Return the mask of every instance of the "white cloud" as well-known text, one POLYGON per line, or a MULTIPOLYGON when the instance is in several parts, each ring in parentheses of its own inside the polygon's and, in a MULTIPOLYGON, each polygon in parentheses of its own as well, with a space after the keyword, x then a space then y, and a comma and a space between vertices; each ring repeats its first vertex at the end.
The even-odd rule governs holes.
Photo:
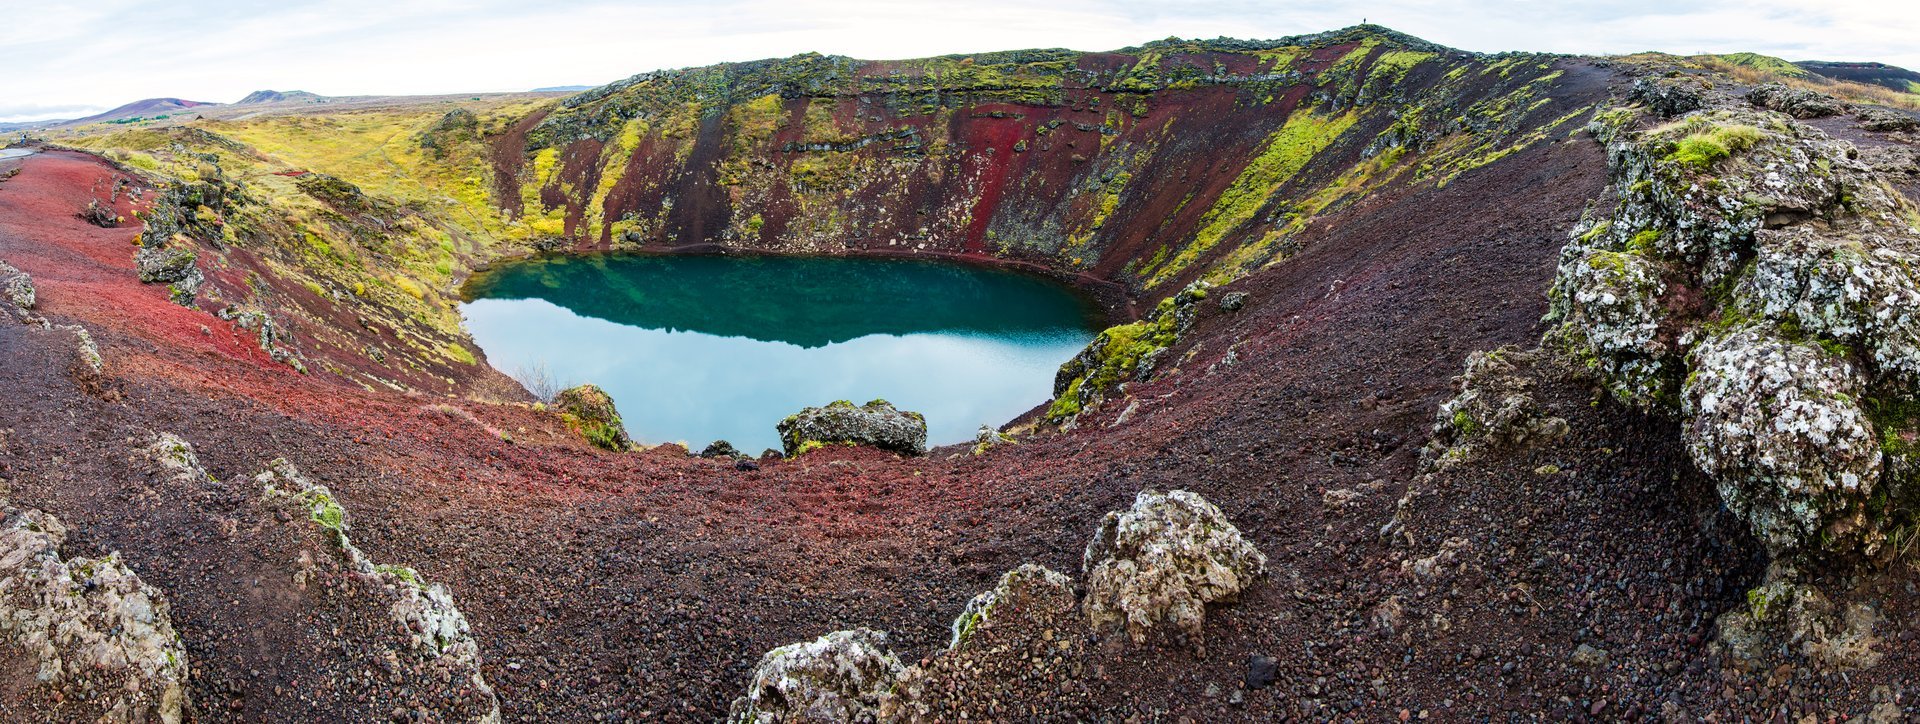
POLYGON ((1112 49, 1167 36, 1267 38, 1337 28, 1368 20, 1463 49, 1611 53, 1654 49, 1680 53, 1754 51, 1796 59, 1876 60, 1920 69, 1920 4, 1851 0, 1810 4, 1800 0, 1685 0, 1567 3, 1538 0, 1394 0, 1281 4, 1251 0, 1114 0, 1051 4, 1021 0, 714 0, 706 3, 575 0, 540 4, 493 0, 348 0, 266 3, 141 0, 97 0, 82 4, 39 3, 0 10, 0 121, 35 115, 33 108, 97 109, 144 97, 167 96, 228 103, 257 88, 298 89, 333 95, 521 90, 546 85, 605 82, 643 71, 817 51, 871 58, 895 58, 1028 47, 1112 49))

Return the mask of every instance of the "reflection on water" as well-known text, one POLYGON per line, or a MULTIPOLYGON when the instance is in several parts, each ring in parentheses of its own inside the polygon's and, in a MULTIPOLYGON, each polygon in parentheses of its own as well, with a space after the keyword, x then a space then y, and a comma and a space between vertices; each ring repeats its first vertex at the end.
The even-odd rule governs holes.
POLYGON ((601 256, 549 258, 508 265, 475 278, 467 288, 474 301, 463 307, 469 329, 495 367, 510 373, 544 367, 562 384, 594 381, 614 396, 632 436, 649 443, 684 441, 696 450, 715 439, 727 439, 747 453, 778 445, 774 424, 800 408, 843 398, 857 403, 878 397, 926 415, 932 445, 966 441, 981 424, 998 425, 1049 398, 1054 371, 1091 339, 1091 312, 1084 302, 1051 281, 959 265, 893 260, 759 257, 601 256))

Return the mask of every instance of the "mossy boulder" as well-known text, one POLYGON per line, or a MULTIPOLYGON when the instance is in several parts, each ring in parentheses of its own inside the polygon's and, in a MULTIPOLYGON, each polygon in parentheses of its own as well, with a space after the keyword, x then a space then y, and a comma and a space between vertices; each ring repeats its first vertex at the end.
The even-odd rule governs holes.
POLYGON ((924 416, 916 412, 899 410, 886 400, 873 400, 860 407, 843 400, 821 407, 809 407, 782 420, 777 427, 786 454, 790 457, 830 444, 867 445, 906 455, 925 455, 927 428, 924 416))
POLYGON ((1198 281, 1159 302, 1151 312, 1139 321, 1111 327, 1103 331, 1079 353, 1057 370, 1054 388, 1055 398, 1045 415, 1050 422, 1070 424, 1078 415, 1119 391, 1122 385, 1151 378, 1167 350, 1179 340, 1197 317, 1199 303, 1208 297, 1212 284, 1198 281))
POLYGON ((631 448, 631 443, 612 399, 605 391, 593 384, 583 384, 560 392, 555 398, 554 406, 567 420, 569 424, 595 446, 614 451, 623 451, 631 448))

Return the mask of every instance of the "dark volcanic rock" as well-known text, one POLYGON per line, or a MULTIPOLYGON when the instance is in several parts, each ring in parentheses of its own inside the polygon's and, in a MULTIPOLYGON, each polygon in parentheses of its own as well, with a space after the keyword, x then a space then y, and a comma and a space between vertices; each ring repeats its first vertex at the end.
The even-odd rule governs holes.
POLYGON ((740 456, 739 451, 729 442, 725 440, 716 440, 704 448, 698 455, 704 458, 731 458, 740 456))
POLYGON ((786 455, 791 456, 811 450, 823 444, 840 443, 871 446, 908 455, 925 454, 927 429, 924 417, 916 412, 898 410, 885 400, 875 400, 858 407, 843 399, 822 407, 810 407, 785 419, 777 425, 786 455))
POLYGON ((1756 87, 1749 92, 1746 98, 1754 105, 1782 112, 1800 119, 1809 119, 1836 115, 1846 110, 1845 104, 1830 96, 1813 91, 1797 89, 1776 83, 1768 83, 1756 87))
POLYGON ((1697 90, 1676 83, 1644 78, 1635 81, 1628 95, 1629 100, 1645 104, 1650 111, 1660 116, 1670 118, 1705 107, 1705 97, 1697 90))

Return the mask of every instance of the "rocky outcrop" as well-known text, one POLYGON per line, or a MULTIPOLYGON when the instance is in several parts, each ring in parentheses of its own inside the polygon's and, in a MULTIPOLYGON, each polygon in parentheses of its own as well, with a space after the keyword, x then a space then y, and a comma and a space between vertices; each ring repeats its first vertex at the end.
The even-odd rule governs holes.
POLYGON ((733 458, 742 457, 741 453, 729 442, 725 440, 715 440, 698 453, 699 457, 712 459, 717 458, 733 458))
POLYGON ((1266 558, 1246 540, 1219 509, 1194 492, 1182 491, 1162 493, 1150 490, 1139 493, 1130 509, 1108 513, 1082 556, 1087 590, 1084 605, 1090 625, 1097 631, 1122 630, 1137 644, 1146 642, 1149 634, 1170 629, 1197 646, 1201 644, 1206 605, 1232 601, 1265 572, 1266 558))
POLYGON ((1828 95, 1809 90, 1792 88, 1779 83, 1767 83, 1754 87, 1747 95, 1747 100, 1756 106, 1788 114, 1799 119, 1809 119, 1837 115, 1847 110, 1847 105, 1828 95))
POLYGON ((154 247, 143 247, 135 253, 134 259, 139 279, 144 283, 162 283, 168 285, 170 299, 184 306, 191 306, 205 280, 196 263, 198 254, 192 249, 183 245, 167 245, 154 247))
POLYGON ((186 651, 171 622, 169 604, 162 594, 126 567, 116 552, 100 559, 59 556, 68 529, 56 518, 40 511, 0 505, 0 647, 20 658, 0 672, 0 691, 7 692, 6 706, 18 701, 31 708, 9 714, 21 719, 120 722, 180 722, 186 709, 189 666, 186 651))
POLYGON ((1264 571, 1265 560, 1213 506, 1191 492, 1140 493, 1132 509, 1111 513, 1087 549, 1088 587, 1085 611, 1068 576, 1028 563, 1003 574, 993 588, 972 598, 952 623, 949 646, 908 667, 888 647, 886 634, 866 629, 833 632, 814 641, 775 648, 761 659, 746 695, 733 701, 729 723, 1005 720, 1040 716, 1061 706, 1092 708, 1086 688, 1068 683, 1086 675, 1087 643, 1096 629, 1123 626, 1141 642, 1149 630, 1170 626, 1198 645, 1205 604, 1231 600, 1264 571))
POLYGON ((5 261, 0 261, 0 300, 11 304, 15 313, 24 313, 33 310, 36 300, 33 288, 33 277, 27 277, 26 271, 20 271, 5 261))
POLYGON ((554 406, 566 419, 569 425, 582 434, 592 444, 607 450, 622 451, 629 449, 632 445, 612 399, 605 391, 593 384, 583 384, 560 392, 556 395, 554 406))
POLYGON ((1911 115, 1882 108, 1867 106, 1856 109, 1856 117, 1866 130, 1881 132, 1908 132, 1920 130, 1920 120, 1911 115))
POLYGON ((1468 358, 1465 371, 1456 381, 1460 393, 1440 406, 1431 441, 1422 457, 1441 470, 1476 458, 1484 452, 1511 450, 1558 439, 1569 432, 1566 420, 1548 413, 1532 394, 1545 366, 1550 375, 1554 367, 1552 351, 1541 349, 1522 351, 1512 347, 1473 352, 1468 358))
MULTIPOLYGON (((1902 401, 1920 378, 1920 288, 1910 270, 1920 258, 1920 213, 1847 144, 1779 114, 1721 110, 1696 112, 1675 123, 1640 132, 1598 129, 1609 144, 1613 206, 1578 226, 1564 251, 1551 297, 1549 345, 1558 346, 1623 402, 1679 417, 1694 463, 1713 476, 1724 500, 1776 555, 1873 553, 1895 507, 1886 503, 1913 491, 1910 475, 1888 461, 1919 422, 1902 401)), ((1769 107, 1790 102, 1757 93, 1769 107)))
POLYGON ((1694 462, 1715 479, 1722 499, 1774 551, 1788 551, 1815 540, 1838 549, 1866 548, 1875 532, 1866 515, 1866 503, 1878 484, 1883 461, 1878 438, 1859 402, 1863 379, 1843 357, 1814 344, 1784 339, 1776 329, 1762 323, 1714 335, 1694 349, 1691 373, 1685 384, 1683 409, 1689 421, 1682 432, 1694 462))
POLYGON ((299 355, 281 343, 285 336, 271 314, 260 310, 244 309, 234 306, 229 306, 222 309, 216 314, 219 318, 232 321, 241 329, 256 332, 259 346, 275 361, 289 366, 302 373, 307 371, 305 364, 299 355))
POLYGON ((256 479, 264 506, 284 513, 292 525, 301 526, 305 534, 297 537, 318 537, 318 555, 303 554, 295 582, 303 585, 331 567, 352 573, 346 577, 368 594, 387 602, 386 616, 392 621, 396 640, 406 642, 405 648, 389 652, 397 660, 415 663, 398 669, 401 684, 423 694, 420 700, 437 703, 436 719, 496 722, 501 718, 495 694, 483 677, 478 645, 471 635, 469 625, 443 584, 427 581, 415 570, 406 566, 373 563, 351 540, 349 518, 327 487, 312 483, 284 459, 274 461, 256 479))
POLYGON ((1123 392, 1126 383, 1151 379, 1165 353, 1192 325, 1199 312, 1199 303, 1208 297, 1212 285, 1202 280, 1159 302, 1153 311, 1140 321, 1111 327, 1103 331, 1079 353, 1057 371, 1054 386, 1054 399, 1045 415, 1052 422, 1069 425, 1082 413, 1095 407, 1111 395, 1123 392))
POLYGON ((1005 573, 994 588, 975 597, 953 624, 954 637, 948 648, 904 670, 878 710, 882 721, 939 722, 966 720, 1031 720, 1061 704, 1090 708, 1081 689, 1065 683, 1085 673, 1086 624, 1067 576, 1030 563, 1005 573))
POLYGON ((731 724, 775 724, 781 722, 876 722, 882 697, 892 688, 905 667, 888 647, 887 634, 863 628, 829 633, 812 641, 779 647, 763 655, 755 670, 747 693, 733 702, 727 721, 731 724))
POLYGON ((906 455, 925 454, 927 429, 924 416, 916 412, 898 410, 885 400, 874 400, 857 407, 843 399, 822 407, 809 407, 782 420, 777 426, 786 456, 796 456, 828 444, 866 445, 906 455))

